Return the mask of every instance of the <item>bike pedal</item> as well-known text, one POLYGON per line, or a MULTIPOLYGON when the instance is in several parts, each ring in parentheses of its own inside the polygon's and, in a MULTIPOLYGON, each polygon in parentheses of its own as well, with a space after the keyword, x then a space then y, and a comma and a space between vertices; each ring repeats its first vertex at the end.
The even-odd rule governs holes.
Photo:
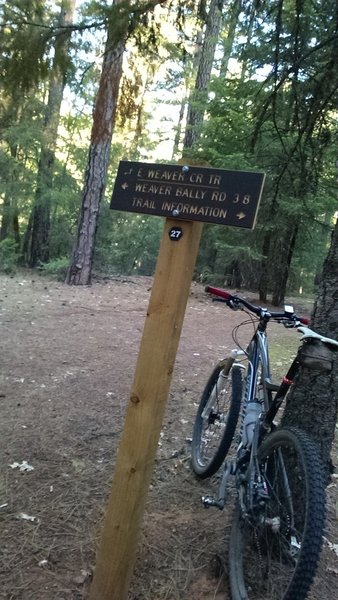
POLYGON ((201 500, 203 505, 205 508, 216 507, 220 509, 221 511, 224 507, 224 502, 221 500, 217 500, 212 496, 202 496, 201 500))

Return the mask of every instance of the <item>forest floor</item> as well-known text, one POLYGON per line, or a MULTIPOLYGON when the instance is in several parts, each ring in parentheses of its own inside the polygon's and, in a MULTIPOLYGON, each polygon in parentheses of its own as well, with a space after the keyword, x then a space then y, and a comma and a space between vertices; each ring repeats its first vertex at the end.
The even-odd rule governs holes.
MULTIPOLYGON (((126 405, 130 390, 152 283, 152 278, 125 278, 95 282, 91 287, 70 287, 26 271, 13 276, 0 276, 0 335, 1 357, 0 394, 0 600, 78 600, 87 598, 105 505, 109 491, 126 405)), ((227 544, 232 513, 231 503, 222 511, 202 509, 200 496, 212 492, 214 482, 197 482, 190 469, 189 458, 192 427, 199 397, 213 364, 233 347, 231 331, 243 318, 243 313, 229 311, 224 305, 210 302, 200 285, 192 284, 151 486, 148 497, 136 565, 129 594, 129 600, 225 600, 229 598, 227 572, 227 544)), ((337 477, 328 489, 328 518, 320 568, 310 596, 311 600, 338 600, 338 578, 337 477)), ((280 367, 297 343, 298 332, 271 325, 272 350, 280 367)), ((309 314, 312 302, 298 299, 295 303, 297 311, 309 314)), ((252 329, 246 324, 240 331, 240 340, 245 346, 252 329)), ((332 458, 337 462, 337 447, 332 458)))

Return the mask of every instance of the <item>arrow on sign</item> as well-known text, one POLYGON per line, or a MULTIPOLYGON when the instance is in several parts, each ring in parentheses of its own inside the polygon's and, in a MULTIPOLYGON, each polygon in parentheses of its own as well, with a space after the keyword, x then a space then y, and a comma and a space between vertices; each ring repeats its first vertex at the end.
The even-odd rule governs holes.
POLYGON ((239 219, 241 220, 242 219, 246 216, 245 213, 241 212, 236 215, 238 218, 239 219))
POLYGON ((127 183, 123 183, 125 184, 121 184, 123 185, 121 186, 124 190, 128 188, 129 187, 127 183))

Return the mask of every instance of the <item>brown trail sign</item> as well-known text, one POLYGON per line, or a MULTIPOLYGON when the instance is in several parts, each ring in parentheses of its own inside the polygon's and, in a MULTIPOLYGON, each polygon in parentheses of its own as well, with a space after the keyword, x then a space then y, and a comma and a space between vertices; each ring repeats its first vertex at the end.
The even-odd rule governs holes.
POLYGON ((89 596, 89 600, 126 600, 134 563, 146 498, 150 482, 177 350, 202 230, 202 221, 216 216, 209 213, 202 219, 199 209, 213 206, 212 193, 226 194, 216 201, 225 207, 226 215, 218 215, 224 223, 229 214, 234 221, 228 224, 253 228, 264 179, 263 173, 247 173, 171 165, 155 165, 121 161, 115 185, 111 208, 171 216, 166 219, 140 348, 111 490, 98 553, 94 577, 89 596), (176 202, 178 189, 187 190, 184 201, 176 202), (199 207, 195 210, 188 212, 188 206, 199 207), (170 208, 163 207, 163 202, 170 202, 170 208), (136 206, 138 198, 143 206, 136 206))
POLYGON ((156 164, 121 161, 119 166, 110 207, 119 210, 169 217, 174 216, 179 219, 207 222, 246 228, 250 229, 254 227, 264 179, 264 173, 235 171, 176 165, 156 164))

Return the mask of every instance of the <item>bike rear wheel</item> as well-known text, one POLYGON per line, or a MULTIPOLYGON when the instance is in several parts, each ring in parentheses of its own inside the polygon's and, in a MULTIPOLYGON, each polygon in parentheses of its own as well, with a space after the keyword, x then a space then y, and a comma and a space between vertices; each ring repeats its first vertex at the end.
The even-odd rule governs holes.
POLYGON ((311 440, 304 432, 291 428, 285 428, 276 431, 267 437, 259 449, 258 457, 264 492, 246 515, 237 507, 230 538, 229 560, 232 600, 304 600, 311 586, 320 555, 325 518, 325 488, 322 465, 317 449, 311 440))
POLYGON ((216 366, 208 381, 201 398, 194 426, 191 453, 191 460, 192 468, 196 475, 202 479, 212 476, 220 467, 230 448, 237 424, 241 405, 242 391, 242 380, 241 367, 224 361, 216 366))

